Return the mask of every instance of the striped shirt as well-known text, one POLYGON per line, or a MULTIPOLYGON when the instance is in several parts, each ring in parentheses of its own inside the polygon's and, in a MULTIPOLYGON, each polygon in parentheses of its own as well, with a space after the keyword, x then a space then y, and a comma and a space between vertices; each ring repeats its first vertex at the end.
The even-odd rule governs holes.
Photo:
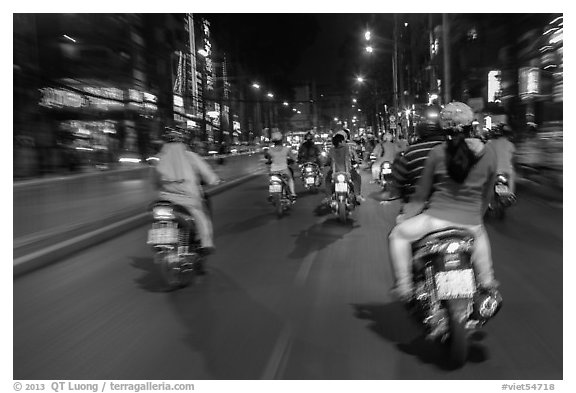
POLYGON ((409 146, 406 150, 403 156, 396 160, 393 165, 392 174, 401 193, 406 197, 408 197, 414 194, 417 181, 422 175, 426 160, 431 150, 436 146, 440 144, 445 140, 444 136, 437 136, 409 146))

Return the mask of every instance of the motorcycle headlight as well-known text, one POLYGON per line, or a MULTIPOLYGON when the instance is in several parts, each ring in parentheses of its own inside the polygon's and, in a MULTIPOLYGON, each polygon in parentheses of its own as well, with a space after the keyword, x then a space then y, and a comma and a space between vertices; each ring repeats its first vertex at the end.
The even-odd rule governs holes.
POLYGON ((156 220, 171 220, 175 219, 175 215, 172 208, 168 206, 158 206, 153 208, 153 219, 156 220))
POLYGON ((344 182, 346 181, 346 177, 342 174, 338 174, 340 175, 337 175, 336 180, 339 182, 344 182))

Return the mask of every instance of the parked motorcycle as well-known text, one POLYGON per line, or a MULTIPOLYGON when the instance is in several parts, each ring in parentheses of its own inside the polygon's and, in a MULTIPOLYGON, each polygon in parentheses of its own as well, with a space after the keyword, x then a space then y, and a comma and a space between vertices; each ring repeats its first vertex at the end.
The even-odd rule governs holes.
POLYGON ((467 359, 470 335, 482 326, 497 313, 501 306, 502 299, 497 291, 478 288, 471 259, 475 236, 467 230, 453 227, 430 233, 412 244, 413 256, 413 276, 415 292, 414 313, 427 332, 429 338, 438 339, 443 343, 448 345, 451 360, 457 366, 462 366, 467 359))
POLYGON ((288 187, 288 179, 286 174, 278 172, 270 173, 269 180, 269 195, 268 200, 274 205, 276 213, 278 218, 282 217, 285 211, 286 211, 291 207, 292 203, 291 199, 289 198, 288 187))
POLYGON ((339 219, 342 223, 346 223, 348 217, 354 209, 356 204, 356 197, 355 197, 353 184, 349 173, 343 172, 337 172, 333 174, 334 184, 334 190, 330 204, 333 213, 337 215, 339 219))
POLYGON ((494 187, 494 196, 492 200, 489 205, 489 209, 490 213, 500 219, 504 219, 506 209, 512 205, 516 200, 515 195, 510 191, 509 186, 509 181, 507 175, 502 173, 497 175, 497 179, 494 187))
POLYGON ((160 270, 161 274, 168 286, 172 289, 187 287, 193 280, 196 275, 204 273, 204 256, 199 254, 200 242, 196 238, 196 229, 194 220, 186 208, 165 200, 159 200, 152 203, 150 208, 153 218, 152 228, 148 232, 147 244, 151 246, 154 252, 154 259, 160 270))
POLYGON ((319 188, 321 184, 321 175, 319 167, 317 164, 310 162, 306 162, 300 166, 301 172, 301 178, 306 189, 314 193, 317 193, 319 188))

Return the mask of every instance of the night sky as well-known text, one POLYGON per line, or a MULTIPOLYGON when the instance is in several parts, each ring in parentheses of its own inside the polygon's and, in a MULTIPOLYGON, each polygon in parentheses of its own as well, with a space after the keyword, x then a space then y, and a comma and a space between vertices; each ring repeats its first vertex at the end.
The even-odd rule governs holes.
POLYGON ((249 65, 251 71, 260 77, 262 83, 272 85, 280 91, 306 81, 315 81, 319 89, 349 91, 349 86, 358 63, 358 57, 363 47, 363 32, 372 16, 365 14, 302 14, 205 14, 211 22, 214 39, 235 58, 242 57, 242 61, 249 65))

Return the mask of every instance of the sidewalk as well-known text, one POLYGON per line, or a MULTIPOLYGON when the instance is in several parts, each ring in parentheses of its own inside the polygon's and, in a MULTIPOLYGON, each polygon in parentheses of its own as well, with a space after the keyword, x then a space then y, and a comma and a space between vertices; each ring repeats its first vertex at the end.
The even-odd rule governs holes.
MULTIPOLYGON (((58 260, 72 253, 117 235, 125 231, 145 224, 149 218, 146 209, 157 195, 150 180, 154 169, 145 165, 134 168, 58 178, 14 182, 13 239, 14 276, 19 275, 44 265, 58 260)), ((264 171, 265 167, 261 161, 261 155, 246 154, 227 157, 224 165, 220 165, 214 160, 208 160, 223 181, 220 185, 206 188, 207 195, 213 195, 224 191, 264 171)))

